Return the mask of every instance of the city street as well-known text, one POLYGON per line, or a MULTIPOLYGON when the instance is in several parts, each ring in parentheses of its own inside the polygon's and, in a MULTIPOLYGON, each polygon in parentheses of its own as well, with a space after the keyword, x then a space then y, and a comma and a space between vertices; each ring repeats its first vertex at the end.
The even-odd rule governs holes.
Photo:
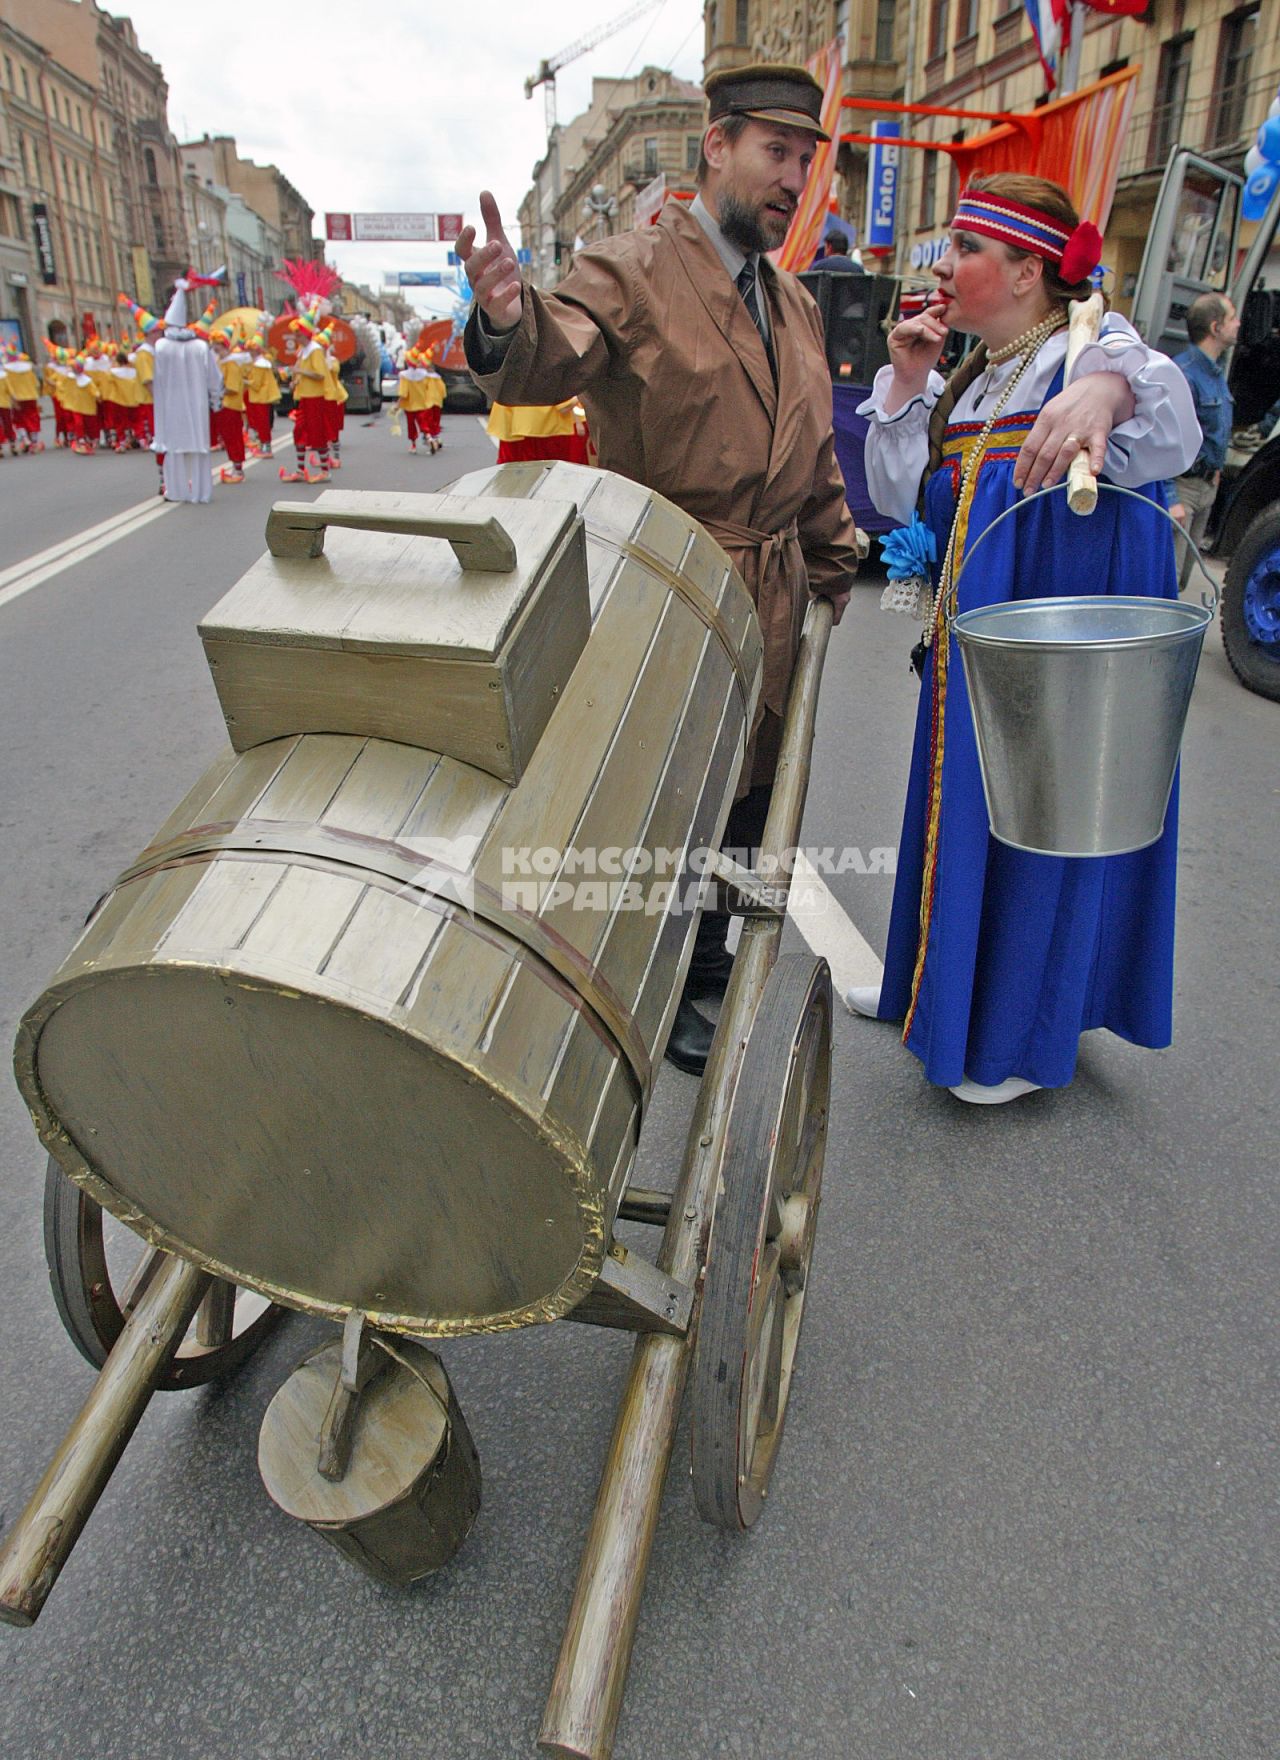
MULTIPOLYGON (((628 1760, 1271 1760, 1280 1752, 1280 1632, 1275 1503, 1280 1194, 1277 1177, 1275 890, 1280 869, 1280 708, 1235 683, 1214 628, 1208 638, 1184 748, 1175 1045, 1161 1054, 1090 1034, 1071 1088, 974 1109, 927 1085, 893 1028, 836 1011, 831 1128, 813 1281, 785 1441, 763 1521, 739 1539, 700 1522, 688 1482, 687 1418, 664 1502, 614 1755, 628 1760)), ((291 1315, 239 1375, 217 1388, 156 1396, 36 1627, 0 1630, 2 1760, 484 1760, 531 1757, 631 1345, 624 1335, 568 1324, 446 1344, 441 1350, 481 1456, 485 1505, 453 1565, 406 1593, 377 1586, 271 1504, 257 1475, 257 1433, 268 1400, 326 1327, 291 1315)), ((260 555, 271 502, 316 496, 263 462, 205 506, 161 507, 150 457, 52 452, 0 465, 0 1037, 6 1045, 98 900, 226 741, 195 623, 260 555)), ((883 951, 917 685, 907 666, 913 626, 880 610, 881 577, 866 574, 830 647, 803 843, 859 855, 826 877, 833 908, 806 917, 803 931, 846 983, 883 951)), ((0 1348, 0 1530, 19 1514, 93 1382, 54 1311, 42 1242, 44 1158, 11 1078, 0 1082, 0 1268, 7 1308, 0 1348)), ((495 458, 475 416, 447 416, 440 456, 410 456, 383 416, 348 418, 341 489, 434 490, 495 458)), ((671 1186, 696 1083, 664 1065, 642 1139, 637 1183, 671 1186)))

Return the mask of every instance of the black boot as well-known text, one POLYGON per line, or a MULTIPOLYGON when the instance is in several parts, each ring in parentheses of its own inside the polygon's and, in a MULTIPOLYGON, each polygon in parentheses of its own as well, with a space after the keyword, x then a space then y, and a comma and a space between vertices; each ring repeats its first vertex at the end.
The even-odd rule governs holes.
POLYGON ((729 916, 705 909, 697 925, 690 963, 684 986, 684 997, 689 1000, 721 1001, 725 994, 733 964, 733 955, 728 951, 726 943, 731 920, 729 916))
POLYGON ((681 996, 665 1051, 666 1058, 682 1071, 700 1077, 704 1073, 715 1030, 714 1026, 697 1010, 686 991, 681 996))
MULTIPOLYGON (((705 951, 696 945, 684 989, 685 996, 691 1001, 723 1001, 734 964, 734 956, 722 943, 720 947, 705 951)), ((728 919, 718 919, 727 925, 728 919)), ((704 914, 703 923, 708 920, 704 914)))

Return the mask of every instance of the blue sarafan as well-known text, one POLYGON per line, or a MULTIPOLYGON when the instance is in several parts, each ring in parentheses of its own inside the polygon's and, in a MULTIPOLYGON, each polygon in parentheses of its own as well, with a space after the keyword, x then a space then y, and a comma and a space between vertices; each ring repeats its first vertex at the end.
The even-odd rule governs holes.
MULTIPOLYGON (((940 657, 936 642, 926 663, 912 755, 880 1006, 883 1018, 905 1021, 904 1042, 922 1060, 929 1081, 950 1087, 966 1079, 992 1086, 1014 1075, 1048 1088, 1072 1081, 1081 1031, 1103 1027, 1144 1048, 1164 1048, 1171 1040, 1178 784, 1175 779, 1161 839, 1146 849, 1118 857, 1052 857, 1006 847, 991 837, 964 672, 954 643, 940 657)), ((1161 487, 1143 490, 1147 504, 1105 495, 1087 519, 1070 513, 1064 497, 1048 496, 993 532, 958 581, 959 612, 1008 600, 1109 593, 1177 598, 1176 568, 1161 487)), ((1012 482, 1016 456, 1036 417, 1035 409, 1008 413, 994 426, 961 542, 966 552, 999 514, 1021 499, 1012 482)), ((925 518, 942 555, 952 523, 962 460, 982 425, 953 423, 926 495, 925 518)))

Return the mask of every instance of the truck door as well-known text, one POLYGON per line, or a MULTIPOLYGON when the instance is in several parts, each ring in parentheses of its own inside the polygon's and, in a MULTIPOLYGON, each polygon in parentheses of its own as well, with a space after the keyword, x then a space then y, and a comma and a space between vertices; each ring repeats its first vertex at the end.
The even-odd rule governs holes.
POLYGON ((1147 238, 1132 305, 1132 323, 1150 345, 1173 356, 1189 344, 1184 317, 1191 302, 1204 291, 1228 293, 1236 256, 1243 177, 1185 149, 1175 149, 1166 167, 1147 238))

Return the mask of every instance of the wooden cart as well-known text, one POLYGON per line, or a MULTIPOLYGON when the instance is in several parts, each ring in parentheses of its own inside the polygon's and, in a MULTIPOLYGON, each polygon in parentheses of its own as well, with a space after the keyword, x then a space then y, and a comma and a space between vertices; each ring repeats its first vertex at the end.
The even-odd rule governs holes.
MULTIPOLYGON (((567 1273, 560 1267, 545 1291, 529 1282, 519 1260, 489 1268, 508 1305, 489 1296, 489 1312, 477 1317, 431 1310, 405 1271, 407 1296, 345 1302, 319 1271, 294 1292, 278 1268, 286 1246, 272 1237, 259 1253, 230 1186, 213 1206, 171 1184, 130 1198, 104 1177, 82 1137, 97 1130, 93 1103, 58 1110, 59 1061, 56 1037, 43 1066, 35 1051, 60 1001, 90 993, 125 937, 139 938, 138 923, 174 922, 167 888, 188 885, 197 864, 228 856, 283 860, 261 815, 231 831, 200 816, 209 799, 207 779, 110 897, 126 903, 104 909, 56 984, 23 1024, 17 1060, 21 1082, 42 1134, 53 1149, 46 1195, 46 1243, 55 1300, 71 1338, 101 1373, 84 1407, 0 1552, 0 1617, 17 1626, 33 1623, 153 1392, 190 1387, 233 1372, 249 1356, 287 1306, 329 1315, 345 1324, 342 1350, 333 1347, 332 1393, 320 1438, 321 1471, 332 1482, 345 1472, 364 1388, 380 1362, 379 1342, 417 1378, 414 1390, 439 1410, 439 1426, 466 1434, 441 1369, 438 1383, 417 1340, 559 1317, 630 1329, 637 1334, 633 1364, 618 1415, 540 1735, 543 1752, 603 1760, 611 1753, 652 1541, 687 1378, 691 1378, 692 1480, 698 1510, 708 1522, 733 1530, 747 1530, 761 1514, 777 1459, 805 1305, 820 1197, 828 1111, 832 984, 826 963, 802 953, 779 957, 787 871, 778 858, 798 843, 820 680, 831 623, 831 605, 819 599, 808 608, 786 714, 781 756, 757 875, 718 856, 708 866, 742 921, 741 940, 673 1193, 641 1190, 630 1183, 630 1154, 593 1185, 588 1170, 590 1145, 576 1144, 571 1171, 583 1248, 567 1273), (116 1278, 104 1248, 104 1203, 149 1243, 135 1270, 116 1278), (652 1225, 658 1244, 651 1258, 620 1246, 612 1232, 618 1220, 652 1225), (245 1243, 236 1256, 224 1243, 238 1229, 245 1243), (143 882, 152 889, 140 918, 138 904, 143 882)), ((476 477, 474 485, 509 502, 541 481, 550 496, 576 494, 587 546, 597 561, 612 545, 614 566, 643 567, 706 626, 705 665, 690 688, 704 702, 713 679, 723 674, 723 697, 749 726, 758 667, 758 631, 748 605, 736 639, 749 665, 728 638, 747 595, 729 566, 707 603, 698 603, 670 555, 650 548, 640 525, 624 543, 593 520, 588 500, 621 480, 558 465, 512 466, 476 477)), ((633 1032, 600 973, 609 969, 602 953, 590 968, 602 988, 587 1007, 576 997, 560 1042, 562 1062, 576 1032, 593 1032, 620 1067, 660 1056, 683 978, 693 931, 689 922, 660 956, 645 942, 650 1001, 647 1036, 633 1032)), ((401 503, 435 498, 322 497, 323 505, 277 508, 269 537, 276 556, 318 556, 328 527, 354 523, 386 532, 423 532, 422 516, 401 503), (353 498, 377 504, 352 513, 353 498)), ((488 941, 511 940, 507 993, 528 965, 558 997, 578 972, 573 949, 525 924, 497 923, 488 941)), ((334 873, 357 858, 312 829, 305 839, 291 820, 291 862, 302 848, 311 870, 334 873)), ((214 794, 280 743, 279 729, 268 726, 214 777, 214 794)), ((103 1126, 132 1153, 129 1121, 174 1100, 162 1081, 158 1101, 139 1092, 103 1126)), ((735 770, 711 784, 715 807, 708 844, 718 844, 735 770)), ((468 901, 435 896, 430 907, 461 933, 468 901)), ((474 1511, 461 1487, 454 1504, 456 1534, 441 1543, 442 1555, 461 1539, 474 1511)), ((145 1040, 146 1023, 128 988, 112 1005, 145 1040)), ((681 553, 694 577, 710 580, 702 538, 681 553)), ((96 1100, 121 1074, 109 1057, 89 1083, 96 1100)), ((403 769, 413 764, 403 727, 384 736, 403 769)), ((191 984, 191 954, 181 948, 167 969, 191 984)), ((292 760, 313 774, 326 754, 308 746, 292 760)), ((404 889, 410 885, 381 846, 376 862, 404 889)), ((572 718, 571 689, 557 684, 555 714, 572 718)), ((97 1002, 91 1030, 101 1038, 115 1017, 97 1002)), ((472 744, 489 736, 467 717, 456 737, 472 744)), ((503 738, 501 763, 536 766, 536 754, 513 755, 503 738)), ((208 919, 190 906, 189 887, 181 907, 183 924, 208 919)), ((574 538, 561 533, 548 551, 563 560, 574 538)), ((540 1167, 551 1153, 541 1141, 528 1151, 540 1167)), ((364 1056, 361 1045, 347 1038, 342 1056, 364 1056)), ((554 1235, 570 1227, 552 1215, 544 1225, 554 1235)), ((643 1093, 625 1128, 638 1130, 643 1093)), ((195 994, 197 1021, 211 982, 195 994)), ((262 1051, 248 1027, 251 1062, 262 1051)), ((141 994, 163 996, 164 986, 143 986, 141 994)), ((620 1118, 630 1089, 620 1080, 620 1118)), ((399 693, 386 713, 403 712, 399 693)), ((549 1174, 536 1198, 553 1191, 549 1174)), ((385 888, 377 909, 391 910, 385 888)), ((290 1226, 302 1230, 295 1205, 290 1226)))

